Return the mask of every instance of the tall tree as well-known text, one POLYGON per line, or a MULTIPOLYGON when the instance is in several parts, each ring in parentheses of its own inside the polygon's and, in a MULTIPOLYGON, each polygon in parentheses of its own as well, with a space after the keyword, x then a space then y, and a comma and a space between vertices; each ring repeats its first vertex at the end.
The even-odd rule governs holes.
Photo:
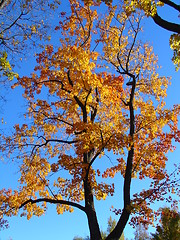
POLYGON ((152 234, 153 237, 151 238, 154 240, 176 240, 180 239, 180 213, 175 210, 175 209, 173 210, 166 207, 161 209, 160 210, 161 214, 161 218, 160 225, 157 225, 155 234, 152 234))
POLYGON ((90 239, 95 240, 102 239, 94 203, 95 199, 100 200, 105 200, 107 196, 113 196, 115 191, 115 183, 110 184, 106 179, 112 178, 117 174, 121 174, 124 181, 123 188, 123 210, 117 209, 112 210, 119 216, 116 226, 105 239, 119 239, 130 217, 132 224, 144 223, 149 224, 153 222, 154 212, 149 203, 158 200, 166 200, 166 191, 177 184, 175 176, 172 181, 166 170, 167 152, 173 149, 172 139, 179 141, 178 118, 180 107, 175 105, 170 109, 165 108, 165 97, 169 79, 158 75, 157 70, 158 66, 157 59, 149 45, 138 40, 138 36, 141 32, 140 22, 141 16, 135 13, 130 16, 120 7, 109 7, 106 12, 106 16, 97 15, 100 10, 98 6, 93 7, 80 1, 70 0, 70 8, 66 13, 61 11, 59 24, 56 28, 60 33, 60 41, 58 50, 51 45, 47 45, 41 53, 37 54, 37 65, 34 72, 29 76, 19 77, 15 86, 21 86, 24 90, 24 96, 28 104, 27 117, 31 118, 30 122, 14 125, 14 133, 8 137, 3 135, 1 146, 2 151, 19 161, 20 169, 19 188, 13 191, 2 189, 0 193, 1 220, 6 216, 16 215, 20 211, 29 219, 34 215, 40 216, 46 211, 48 203, 56 205, 57 213, 61 214, 65 211, 72 212, 75 207, 86 214, 90 232, 90 239), (152 185, 131 197, 131 182, 133 177, 142 180, 149 178, 152 185), (106 168, 104 153, 114 152, 113 166, 106 168))

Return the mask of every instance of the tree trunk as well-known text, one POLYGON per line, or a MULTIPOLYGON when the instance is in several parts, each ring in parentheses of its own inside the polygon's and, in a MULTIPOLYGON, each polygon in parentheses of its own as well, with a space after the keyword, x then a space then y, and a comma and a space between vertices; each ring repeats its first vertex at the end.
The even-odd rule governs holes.
MULTIPOLYGON (((90 239, 93 240, 101 240, 101 234, 97 218, 96 212, 94 206, 94 200, 93 193, 90 180, 89 179, 89 170, 87 170, 85 179, 84 180, 84 184, 85 202, 85 209, 88 220, 89 227, 90 233, 90 239)), ((89 152, 84 154, 84 162, 90 164, 92 155, 93 155, 93 150, 92 150, 89 152)))
POLYGON ((92 191, 89 181, 84 181, 85 197, 85 209, 88 220, 89 227, 90 233, 90 239, 93 240, 101 240, 101 235, 97 218, 96 212, 94 207, 94 203, 92 191))
POLYGON ((88 223, 90 231, 90 239, 93 240, 99 240, 103 239, 101 237, 101 235, 98 222, 97 223, 97 218, 96 213, 94 207, 95 206, 88 206, 86 209, 87 219, 88 217, 88 223))

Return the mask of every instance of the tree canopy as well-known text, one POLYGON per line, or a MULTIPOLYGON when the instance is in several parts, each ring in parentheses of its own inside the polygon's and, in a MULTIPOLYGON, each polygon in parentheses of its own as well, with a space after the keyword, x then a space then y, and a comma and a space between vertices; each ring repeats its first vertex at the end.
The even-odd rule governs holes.
POLYGON ((152 233, 152 239, 155 240, 178 240, 180 237, 180 213, 175 209, 170 209, 166 207, 160 209, 161 215, 160 224, 156 226, 156 231, 153 235, 152 233))
POLYGON ((20 61, 20 59, 24 59, 28 57, 28 53, 31 48, 36 48, 36 52, 40 44, 40 39, 47 40, 50 38, 50 33, 52 32, 53 24, 48 21, 52 19, 52 15, 60 3, 58 0, 48 1, 48 2, 43 0, 39 1, 33 0, 34 1, 24 0, 9 0, 4 0, 0 2, 0 82, 4 84, 8 81, 6 81, 7 77, 10 81, 11 80, 18 75, 13 70, 15 63, 20 61), (49 20, 47 18, 48 15, 49 20))
POLYGON ((170 38, 170 46, 173 51, 173 55, 172 60, 176 67, 177 71, 180 67, 180 25, 178 20, 177 20, 177 24, 173 19, 172 21, 168 20, 168 16, 162 17, 162 16, 158 14, 158 8, 161 7, 165 6, 169 7, 170 10, 174 10, 174 16, 177 16, 177 19, 179 18, 180 10, 180 6, 176 1, 166 0, 145 0, 147 1, 141 0, 125 0, 121 1, 111 0, 85 0, 83 1, 92 4, 99 4, 100 2, 104 2, 109 5, 114 4, 116 5, 118 1, 119 2, 123 5, 124 3, 126 13, 129 15, 138 10, 141 10, 144 14, 145 16, 150 17, 152 18, 155 23, 156 24, 166 30, 173 32, 173 33, 170 38))
POLYGON ((158 75, 158 60, 149 44, 141 42, 141 22, 142 16, 140 12, 127 13, 125 5, 110 6, 106 7, 106 14, 100 13, 102 5, 92 6, 84 1, 70 0, 68 12, 60 12, 60 23, 55 29, 59 32, 60 38, 58 49, 51 44, 45 45, 42 52, 36 54, 37 65, 30 76, 19 77, 13 87, 22 87, 24 91, 23 95, 27 102, 28 106, 23 123, 17 123, 14 127, 14 132, 9 136, 5 135, 1 136, 1 151, 13 160, 19 163, 19 186, 16 190, 4 189, 0 190, 0 217, 3 223, 5 217, 20 214, 30 219, 33 215, 40 216, 46 212, 49 203, 56 205, 57 214, 62 214, 66 211, 72 212, 75 207, 86 214, 90 232, 90 238, 94 240, 102 239, 94 203, 95 199, 99 201, 114 195, 116 188, 115 183, 108 179, 113 179, 116 174, 121 175, 123 180, 123 198, 122 209, 113 207, 112 211, 119 216, 116 226, 105 239, 116 239, 120 238, 128 221, 134 225, 141 223, 152 224, 157 213, 153 209, 151 204, 157 200, 172 200, 171 193, 169 196, 167 191, 174 192, 175 187, 179 196, 177 173, 179 172, 178 165, 172 175, 166 171, 167 153, 174 150, 173 140, 179 141, 178 117, 180 110, 180 105, 175 105, 168 109, 165 105, 166 91, 171 79, 158 75), (131 193, 131 182, 134 177, 139 180, 150 179, 150 185, 133 195, 131 193), (106 167, 104 154, 113 153, 113 165, 106 167))

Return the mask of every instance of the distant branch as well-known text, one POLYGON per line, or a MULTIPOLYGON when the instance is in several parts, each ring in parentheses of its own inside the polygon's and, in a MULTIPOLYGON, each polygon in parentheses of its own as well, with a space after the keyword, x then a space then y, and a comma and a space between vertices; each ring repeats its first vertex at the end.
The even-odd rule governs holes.
POLYGON ((28 146, 33 146, 31 153, 31 154, 35 153, 33 152, 36 151, 37 148, 40 148, 47 145, 49 142, 54 142, 58 143, 71 144, 78 142, 77 140, 68 141, 68 140, 52 139, 47 139, 42 136, 38 137, 41 138, 45 141, 43 143, 39 144, 25 144, 28 146))
POLYGON ((41 147, 46 145, 50 142, 64 143, 68 144, 72 144, 77 142, 77 140, 73 140, 69 141, 67 140, 53 139, 46 139, 42 136, 41 135, 41 139, 42 137, 45 142, 41 144, 35 144, 35 147, 41 147))
MULTIPOLYGON (((137 29, 134 29, 134 26, 133 29, 135 33, 132 44, 129 50, 126 63, 126 72, 129 72, 129 69, 128 69, 131 53, 132 51, 136 42, 136 39, 140 28, 140 24, 141 18, 138 22, 137 29)), ((130 20, 131 25, 132 27, 132 24, 130 20)))
POLYGON ((46 117, 45 121, 46 120, 55 120, 63 123, 69 126, 73 127, 73 124, 66 121, 57 117, 53 116, 54 117, 46 117))
POLYGON ((0 35, 1 35, 6 31, 12 28, 17 22, 19 20, 23 14, 22 12, 14 21, 15 22, 13 22, 6 28, 2 31, 1 31, 0 35))
MULTIPOLYGON (((176 179, 178 180, 173 180, 170 182, 166 181, 168 180, 161 182, 163 183, 158 184, 160 185, 155 188, 152 188, 145 191, 146 194, 147 192, 147 195, 143 198, 137 199, 137 204, 140 205, 147 199, 150 199, 152 196, 152 199, 154 195, 161 191, 165 191, 171 187, 172 187, 179 182, 180 182, 180 179, 176 179)), ((179 187, 179 184, 178 185, 179 187)))
POLYGON ((90 14, 90 11, 88 7, 89 12, 88 10, 90 22, 88 28, 88 34, 86 38, 82 44, 80 46, 82 47, 86 44, 90 37, 91 31, 92 22, 90 14))

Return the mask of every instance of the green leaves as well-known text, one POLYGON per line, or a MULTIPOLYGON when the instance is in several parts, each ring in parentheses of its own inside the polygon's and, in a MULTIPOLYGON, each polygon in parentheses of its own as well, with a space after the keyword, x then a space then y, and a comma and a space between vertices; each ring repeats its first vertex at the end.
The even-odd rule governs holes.
POLYGON ((1 72, 2 76, 6 76, 9 80, 13 80, 14 77, 16 77, 17 79, 18 75, 18 74, 13 72, 10 64, 7 58, 7 53, 5 52, 3 52, 1 57, 0 58, 0 74, 1 72))
POLYGON ((172 36, 171 34, 170 41, 170 46, 173 51, 173 56, 172 61, 174 62, 176 69, 176 71, 178 71, 180 67, 180 34, 173 34, 172 36))

